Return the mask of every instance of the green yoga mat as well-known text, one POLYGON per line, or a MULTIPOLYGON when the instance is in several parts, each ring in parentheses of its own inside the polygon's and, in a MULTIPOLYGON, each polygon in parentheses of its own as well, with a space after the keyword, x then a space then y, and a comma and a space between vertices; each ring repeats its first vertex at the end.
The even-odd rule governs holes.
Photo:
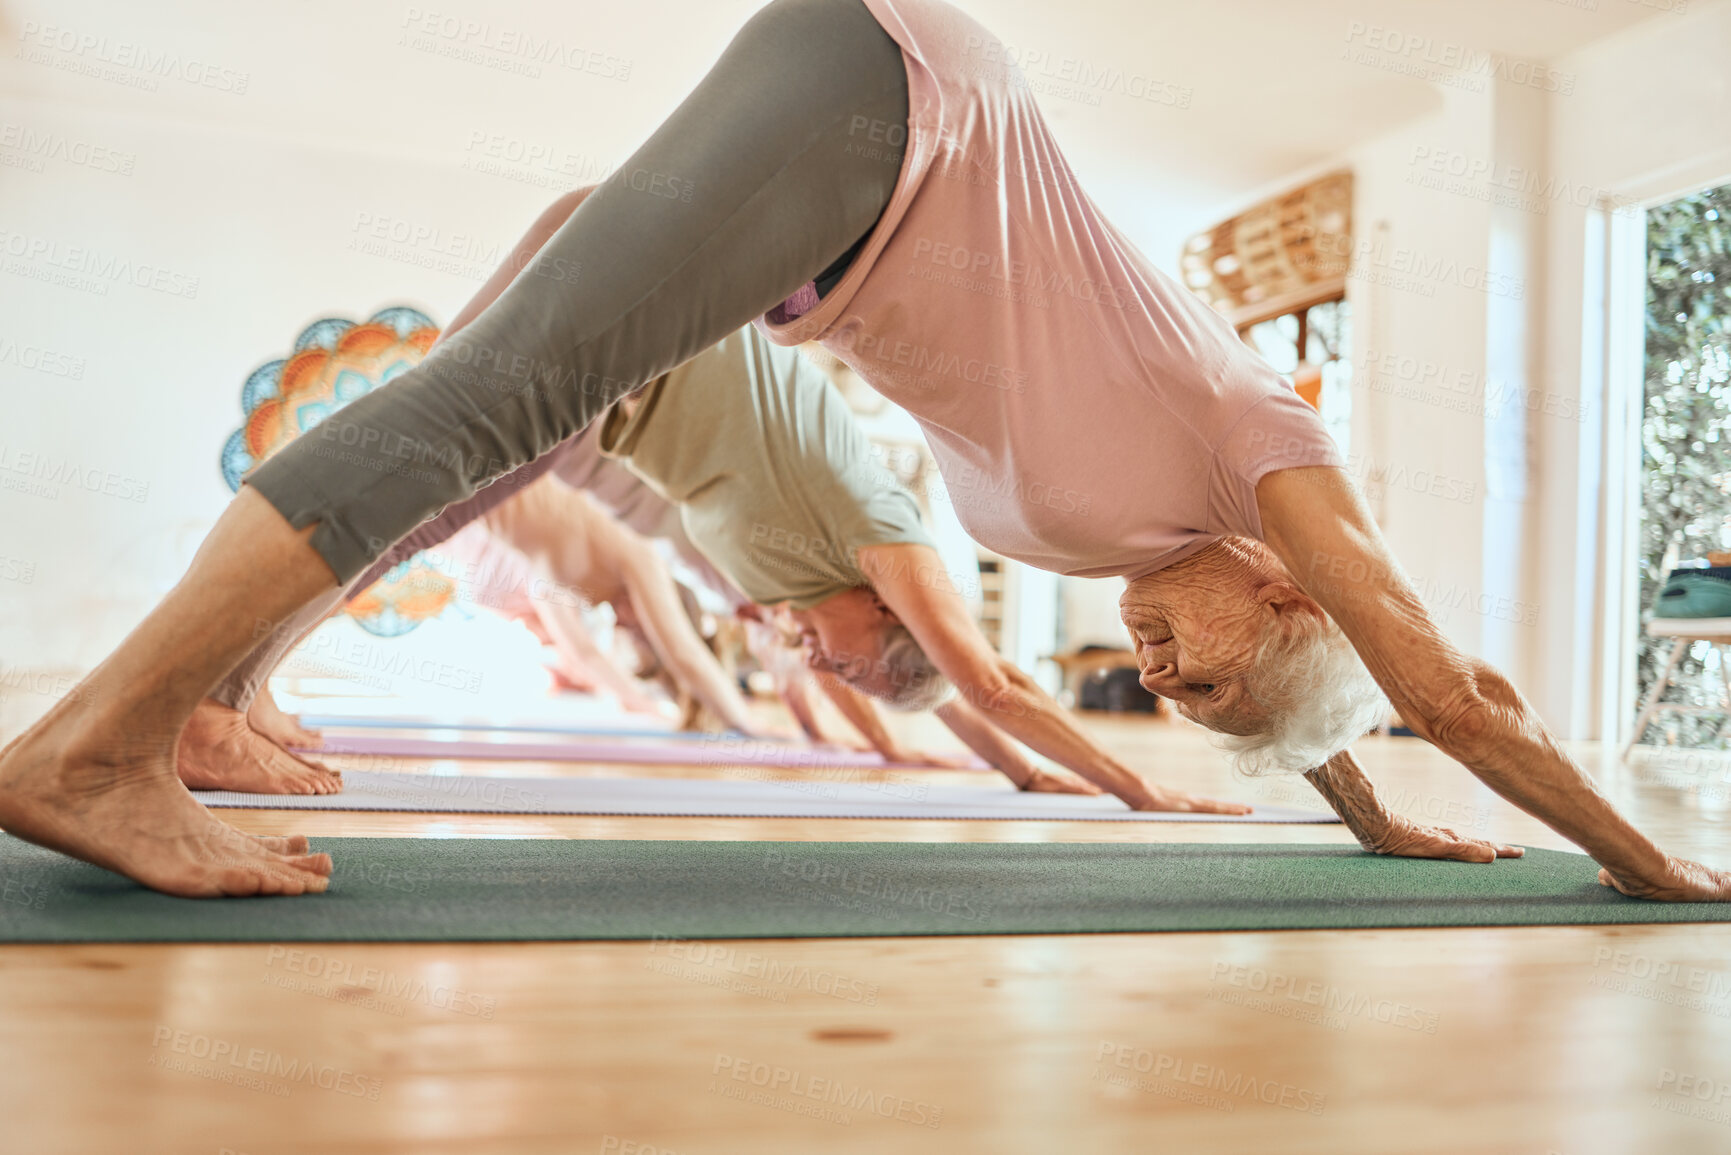
POLYGON ((206 901, 169 898, 102 871, 7 837, 0 840, 0 942, 168 941, 419 941, 821 937, 1716 921, 1731 918, 1731 904, 1659 904, 1628 899, 1596 884, 1596 867, 1584 856, 1537 850, 1490 866, 1374 857, 1349 847, 1276 845, 971 844, 330 838, 313 843, 337 859, 335 882, 323 896, 206 901))

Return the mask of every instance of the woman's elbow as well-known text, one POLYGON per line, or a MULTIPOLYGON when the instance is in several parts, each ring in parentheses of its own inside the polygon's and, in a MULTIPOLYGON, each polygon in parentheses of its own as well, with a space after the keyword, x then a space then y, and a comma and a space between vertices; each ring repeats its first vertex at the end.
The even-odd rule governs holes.
POLYGON ((1520 726, 1521 700, 1505 677, 1490 667, 1476 664, 1450 678, 1436 699, 1409 720, 1416 733, 1460 761, 1470 764, 1481 762, 1494 746, 1509 739, 1520 726))

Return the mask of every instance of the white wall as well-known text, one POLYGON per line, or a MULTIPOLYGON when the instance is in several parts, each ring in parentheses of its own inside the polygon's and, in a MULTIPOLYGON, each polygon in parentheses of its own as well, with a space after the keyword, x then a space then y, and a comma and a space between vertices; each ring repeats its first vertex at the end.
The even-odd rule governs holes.
MULTIPOLYGON (((446 321, 492 269, 503 250, 558 191, 595 178, 623 158, 703 69, 754 5, 751 0, 708 4, 681 14, 682 37, 663 38, 651 23, 598 6, 582 20, 585 68, 543 67, 535 77, 442 56, 444 37, 411 44, 410 7, 294 3, 267 10, 194 0, 156 10, 105 0, 70 6, 30 0, 0 14, 0 487, 0 669, 84 669, 98 661, 178 577, 229 496, 216 465, 222 442, 238 424, 240 384, 259 363, 282 355, 305 323, 329 314, 361 319, 386 304, 413 304, 446 321)), ((494 30, 527 29, 556 36, 570 24, 533 6, 493 10, 494 30)))
POLYGON ((84 361, 83 375, 75 381, 5 363, 2 479, 21 480, 22 454, 39 454, 54 476, 118 477, 120 497, 82 491, 77 481, 0 491, 0 511, 12 551, 35 564, 34 582, 5 592, 0 653, 30 655, 39 664, 83 666, 95 662, 184 569, 198 541, 230 496, 216 465, 223 440, 240 423, 239 386, 259 363, 285 355, 303 324, 326 314, 362 319, 384 304, 413 303, 446 320, 512 240, 506 224, 532 217, 541 196, 403 157, 370 157, 261 134, 177 125, 66 106, 13 104, 8 113, 40 138, 100 142, 137 157, 130 175, 105 174, 54 163, 9 179, 0 229, 5 306, 0 312, 0 339, 62 351, 84 361), (367 216, 421 224, 439 237, 370 254, 351 247, 367 232, 367 216), (100 274, 129 267, 167 269, 173 293, 100 274), (452 273, 410 265, 440 246, 455 248, 452 273), (503 212, 484 211, 488 199, 508 205, 503 212), (73 287, 33 278, 62 275, 73 287))
MULTIPOLYGON (((1480 585, 1484 425, 1475 398, 1440 388, 1437 381, 1483 370, 1487 299, 1484 289, 1489 209, 1481 201, 1423 187, 1424 157, 1454 155, 1485 157, 1490 149, 1490 98, 1482 93, 1448 88, 1441 110, 1353 151, 1346 159, 1355 173, 1355 258, 1347 294, 1353 310, 1354 393, 1350 464, 1393 548, 1422 591, 1448 594, 1480 585)), ((1481 641, 1478 617, 1437 609, 1445 629, 1460 645, 1475 650, 1481 641)))

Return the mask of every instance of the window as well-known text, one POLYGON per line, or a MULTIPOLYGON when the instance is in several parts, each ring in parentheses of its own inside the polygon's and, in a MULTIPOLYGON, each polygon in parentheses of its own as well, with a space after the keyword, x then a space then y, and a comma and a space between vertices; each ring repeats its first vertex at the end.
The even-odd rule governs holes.
MULTIPOLYGON (((1641 435, 1640 620, 1644 627, 1658 589, 1674 566, 1708 560, 1709 553, 1731 550, 1731 294, 1731 184, 1649 208, 1647 215, 1647 290, 1641 435)), ((1673 674, 1672 699, 1691 705, 1711 706, 1722 701, 1724 652, 1698 641, 1673 674)), ((1661 714, 1648 729, 1647 740, 1724 747, 1724 715, 1661 714)), ((1647 637, 1643 629, 1636 647, 1638 700, 1642 700, 1660 673, 1672 640, 1647 637)))
POLYGON ((1351 404, 1350 306, 1343 296, 1304 307, 1239 329, 1241 336, 1279 371, 1292 379, 1300 394, 1317 407, 1331 435, 1345 454, 1349 451, 1351 404))

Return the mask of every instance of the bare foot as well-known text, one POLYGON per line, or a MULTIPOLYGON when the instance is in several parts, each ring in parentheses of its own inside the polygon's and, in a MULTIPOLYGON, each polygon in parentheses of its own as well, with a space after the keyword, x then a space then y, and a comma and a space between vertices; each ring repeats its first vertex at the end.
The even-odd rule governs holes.
POLYGON ((247 713, 247 721, 253 730, 283 748, 316 749, 322 747, 322 738, 319 732, 304 728, 297 716, 287 714, 278 707, 268 688, 264 686, 256 695, 247 713))
POLYGON ((217 820, 175 779, 173 747, 152 749, 149 739, 134 739, 127 750, 113 735, 133 735, 124 725, 101 724, 59 708, 0 753, 0 826, 15 836, 124 875, 157 890, 184 897, 288 895, 325 891, 333 865, 328 854, 308 854, 305 838, 255 838, 217 820))
POLYGON ((342 791, 342 776, 317 762, 301 759, 252 729, 246 716, 207 698, 198 704, 179 738, 177 763, 180 780, 190 789, 215 789, 268 794, 330 794, 342 791))

